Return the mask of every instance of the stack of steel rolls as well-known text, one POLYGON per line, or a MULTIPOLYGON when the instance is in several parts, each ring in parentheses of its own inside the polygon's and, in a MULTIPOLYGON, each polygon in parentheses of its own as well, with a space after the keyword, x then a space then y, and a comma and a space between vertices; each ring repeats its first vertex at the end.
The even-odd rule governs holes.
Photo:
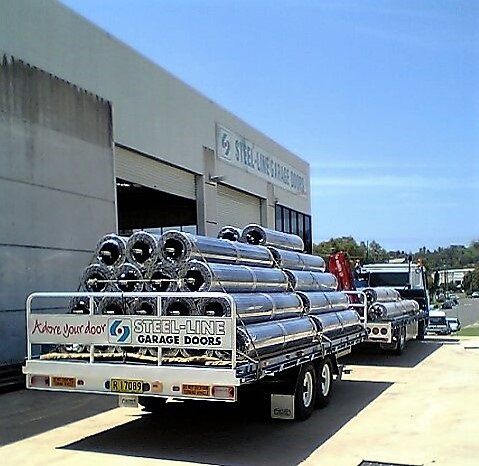
MULTIPOLYGON (((264 228, 258 225, 248 225, 243 230, 233 227, 224 227, 216 238, 199 236, 177 231, 169 231, 160 236, 141 231, 127 238, 112 234, 104 237, 98 242, 93 263, 86 268, 81 278, 81 289, 88 291, 170 291, 173 295, 162 304, 163 315, 189 315, 219 317, 230 316, 232 311, 228 300, 221 298, 193 298, 174 296, 174 291, 191 292, 205 292, 218 291, 228 293, 236 305, 238 324, 237 342, 239 351, 252 359, 314 343, 324 336, 331 338, 356 331, 361 325, 357 312, 351 309, 347 294, 337 291, 337 281, 334 275, 325 272, 325 262, 321 257, 303 253, 304 245, 301 237, 264 228)), ((149 298, 128 299, 103 298, 96 305, 95 312, 110 314, 156 314, 156 300, 149 298)), ((203 356, 222 358, 222 353, 185 350, 180 352, 171 350, 167 355, 188 358, 203 356)), ((76 299, 71 302, 71 312, 88 312, 86 302, 76 299)))
POLYGON ((402 300, 400 294, 396 289, 387 287, 375 287, 373 288, 366 288, 362 289, 366 296, 368 308, 368 318, 370 321, 389 320, 406 315, 413 315, 419 313, 419 304, 413 300, 402 300))

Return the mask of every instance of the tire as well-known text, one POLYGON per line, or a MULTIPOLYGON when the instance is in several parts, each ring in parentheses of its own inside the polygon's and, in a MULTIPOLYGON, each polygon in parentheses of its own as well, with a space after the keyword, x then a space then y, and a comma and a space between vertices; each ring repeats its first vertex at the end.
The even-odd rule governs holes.
POLYGON ((317 392, 317 380, 315 366, 311 363, 307 363, 302 365, 298 373, 296 383, 294 398, 295 416, 295 420, 302 421, 308 419, 314 411, 317 392))
POLYGON ((396 355, 400 355, 403 353, 406 346, 406 329, 405 327, 401 327, 399 331, 398 340, 395 347, 394 352, 396 355))
POLYGON ((165 409, 167 398, 151 397, 139 397, 139 403, 143 408, 144 411, 148 411, 154 414, 159 413, 165 409))
POLYGON ((419 340, 423 340, 425 339, 426 329, 426 324, 424 320, 422 320, 418 322, 418 333, 416 339, 419 340))
POLYGON ((333 369, 331 360, 328 358, 321 360, 317 367, 317 382, 316 405, 317 408, 323 408, 329 404, 331 396, 333 385, 333 369))

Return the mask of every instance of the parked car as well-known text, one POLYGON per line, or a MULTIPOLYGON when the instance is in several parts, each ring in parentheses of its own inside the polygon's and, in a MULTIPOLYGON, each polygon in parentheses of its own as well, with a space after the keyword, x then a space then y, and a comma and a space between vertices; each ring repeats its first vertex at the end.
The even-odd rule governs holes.
POLYGON ((433 333, 441 335, 448 335, 452 332, 451 328, 448 324, 445 311, 439 310, 430 311, 429 316, 429 323, 427 329, 427 333, 433 333))
POLYGON ((442 309, 452 309, 453 307, 453 301, 451 300, 446 300, 442 305, 442 309))
POLYGON ((461 328, 461 324, 458 318, 456 317, 446 317, 447 324, 448 324, 451 330, 451 332, 458 332, 461 328))
POLYGON ((472 293, 471 298, 479 298, 479 291, 476 291, 472 293))

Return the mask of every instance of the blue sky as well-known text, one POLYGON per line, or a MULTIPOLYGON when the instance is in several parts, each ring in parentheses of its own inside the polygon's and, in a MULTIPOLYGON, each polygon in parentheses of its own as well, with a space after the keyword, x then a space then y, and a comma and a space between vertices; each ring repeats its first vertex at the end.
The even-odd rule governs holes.
POLYGON ((334 236, 352 235, 359 240, 376 240, 389 249, 415 250, 423 245, 432 248, 442 245, 468 243, 479 236, 479 1, 378 1, 222 0, 173 0, 61 0, 66 4, 311 163, 312 200, 314 239, 318 241, 334 236))

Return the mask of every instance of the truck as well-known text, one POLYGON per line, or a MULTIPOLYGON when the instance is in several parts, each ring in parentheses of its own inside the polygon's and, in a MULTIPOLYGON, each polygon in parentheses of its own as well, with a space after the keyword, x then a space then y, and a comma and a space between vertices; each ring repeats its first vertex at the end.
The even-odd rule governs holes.
POLYGON ((382 349, 392 351, 400 355, 404 350, 408 341, 412 339, 423 340, 425 335, 429 317, 429 296, 428 292, 425 267, 418 263, 414 263, 410 260, 403 263, 385 263, 364 265, 356 272, 356 286, 358 290, 368 287, 386 287, 393 288, 398 291, 402 299, 413 300, 419 304, 419 313, 412 315, 404 315, 388 320, 371 321, 366 324, 368 334, 367 343, 379 344, 382 349))
MULTIPOLYGON (((238 350, 238 322, 235 302, 230 294, 222 292, 102 292, 41 292, 30 294, 26 302, 27 336, 27 355, 23 370, 27 389, 100 394, 118 396, 120 406, 133 407, 139 403, 150 411, 163 410, 167 399, 235 402, 243 389, 253 386, 268 396, 272 418, 306 420, 316 408, 328 405, 333 388, 333 380, 341 377, 342 369, 340 358, 351 352, 352 347, 366 340, 365 325, 360 325, 351 332, 330 337, 318 331, 313 341, 300 347, 285 345, 274 354, 258 357, 257 350, 247 354, 238 350), (163 308, 172 297, 189 299, 220 298, 229 302, 232 312, 226 317, 204 316, 164 315, 163 308), (118 298, 122 300, 147 299, 154 302, 153 311, 147 314, 125 315, 95 313, 96 302, 110 298, 118 298), (221 352, 223 359, 190 357, 191 364, 177 363, 176 357, 167 356, 172 347, 193 355, 196 351, 221 352), (86 312, 68 312, 66 302, 73 299, 79 300, 85 305, 86 312)), ((365 302, 360 292, 346 292, 358 297, 358 304, 354 304, 364 321, 367 309, 359 301, 365 302)))

